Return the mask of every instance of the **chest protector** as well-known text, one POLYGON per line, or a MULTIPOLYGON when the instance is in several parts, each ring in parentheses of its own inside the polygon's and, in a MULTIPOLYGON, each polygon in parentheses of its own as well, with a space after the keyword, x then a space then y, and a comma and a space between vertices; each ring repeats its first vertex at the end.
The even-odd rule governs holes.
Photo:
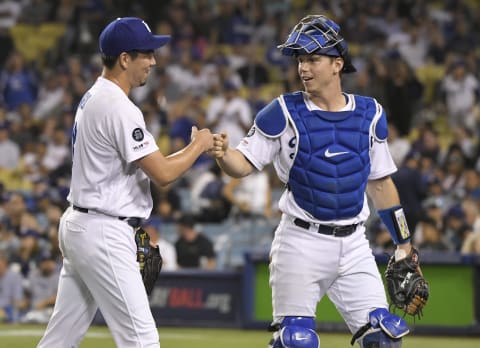
POLYGON ((370 159, 369 155, 370 143, 369 129, 376 112, 376 105, 372 98, 355 96, 355 109, 351 111, 333 112, 315 110, 309 111, 304 101, 302 93, 285 94, 284 99, 298 136, 297 152, 292 166, 289 173, 289 188, 292 192, 296 202, 300 207, 317 219, 325 221, 329 221, 352 218, 359 214, 363 207, 364 201, 364 194, 370 171, 370 159))

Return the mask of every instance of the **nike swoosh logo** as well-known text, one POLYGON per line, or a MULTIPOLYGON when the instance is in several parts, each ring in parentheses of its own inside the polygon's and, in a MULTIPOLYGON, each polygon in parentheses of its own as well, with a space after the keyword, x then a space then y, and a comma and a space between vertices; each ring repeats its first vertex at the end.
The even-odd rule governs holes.
POLYGON ((327 149, 324 154, 325 154, 325 157, 329 158, 344 154, 346 154, 349 152, 330 152, 328 148, 327 149))

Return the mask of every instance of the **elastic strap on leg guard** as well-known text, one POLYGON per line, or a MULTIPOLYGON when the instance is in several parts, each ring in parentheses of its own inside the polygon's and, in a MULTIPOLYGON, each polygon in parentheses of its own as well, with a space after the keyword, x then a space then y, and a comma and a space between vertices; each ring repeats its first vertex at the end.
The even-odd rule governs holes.
POLYGON ((378 347, 393 348, 401 347, 401 338, 409 333, 409 330, 407 325, 403 318, 391 313, 386 308, 378 308, 369 313, 369 322, 355 333, 352 338, 351 342, 352 346, 356 340, 362 348, 378 347))
MULTIPOLYGON (((275 332, 273 340, 270 343, 269 347, 276 348, 320 348, 320 340, 315 330, 315 322, 313 317, 284 317, 279 326, 279 332, 275 332)), ((273 326, 270 327, 278 327, 277 325, 273 326)))

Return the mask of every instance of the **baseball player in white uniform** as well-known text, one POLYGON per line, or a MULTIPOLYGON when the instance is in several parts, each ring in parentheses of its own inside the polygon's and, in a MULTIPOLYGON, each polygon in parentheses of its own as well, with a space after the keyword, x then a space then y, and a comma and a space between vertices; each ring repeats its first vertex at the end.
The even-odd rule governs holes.
POLYGON ((144 85, 151 69, 155 64, 154 50, 169 41, 169 36, 153 35, 145 22, 138 18, 127 17, 114 20, 101 33, 99 42, 104 68, 102 74, 80 102, 76 114, 72 141, 73 161, 71 186, 68 200, 71 204, 61 218, 59 229, 60 247, 64 257, 55 308, 45 333, 37 347, 44 348, 65 348, 78 347, 99 307, 118 347, 160 347, 158 334, 136 259, 135 229, 149 215, 152 208, 149 179, 160 185, 164 185, 176 179, 192 165, 199 155, 213 146, 213 137, 209 130, 192 128, 192 142, 180 151, 167 157, 161 154, 152 135, 147 131, 142 113, 131 101, 128 96, 132 88, 144 85))
POLYGON ((364 223, 369 215, 366 193, 370 196, 383 221, 388 226, 397 248, 396 256, 399 260, 411 251, 410 236, 396 188, 390 177, 396 168, 388 149, 386 116, 382 106, 372 98, 343 93, 341 87, 341 74, 357 71, 350 60, 345 40, 339 34, 339 25, 324 16, 307 16, 294 27, 285 43, 279 46, 283 54, 297 57, 299 75, 306 91, 284 94, 275 99, 257 114, 254 124, 247 135, 235 149, 228 147, 228 137, 226 133, 215 135, 214 147, 211 152, 223 170, 232 177, 243 177, 273 162, 277 175, 287 187, 278 204, 283 214, 276 230, 270 253, 270 280, 273 302, 273 322, 270 328, 274 332, 269 348, 319 348, 320 340, 315 330, 315 315, 317 304, 325 294, 331 299, 353 334, 352 343, 356 342, 362 347, 400 347, 402 338, 409 331, 404 319, 389 312, 383 283, 365 233, 364 223))

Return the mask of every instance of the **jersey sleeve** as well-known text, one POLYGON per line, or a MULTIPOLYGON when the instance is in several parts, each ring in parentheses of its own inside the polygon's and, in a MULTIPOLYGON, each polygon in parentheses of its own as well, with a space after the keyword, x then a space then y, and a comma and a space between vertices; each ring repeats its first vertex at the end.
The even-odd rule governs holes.
POLYGON ((369 177, 369 180, 381 179, 382 178, 390 175, 397 171, 397 168, 390 153, 387 141, 379 142, 374 140, 370 154, 371 165, 371 169, 369 177))
POLYGON ((272 162, 275 156, 279 153, 280 147, 280 142, 278 138, 274 139, 268 138, 257 131, 256 126, 252 126, 246 137, 244 137, 237 147, 236 149, 240 151, 252 164, 256 169, 260 171, 267 165, 272 162))
POLYGON ((151 133, 147 130, 143 116, 140 110, 136 107, 132 105, 131 106, 122 108, 121 110, 116 109, 117 115, 110 115, 108 122, 110 123, 109 127, 112 131, 112 137, 114 142, 114 146, 119 152, 122 158, 128 163, 130 163, 158 150, 158 147, 154 138, 151 133))

